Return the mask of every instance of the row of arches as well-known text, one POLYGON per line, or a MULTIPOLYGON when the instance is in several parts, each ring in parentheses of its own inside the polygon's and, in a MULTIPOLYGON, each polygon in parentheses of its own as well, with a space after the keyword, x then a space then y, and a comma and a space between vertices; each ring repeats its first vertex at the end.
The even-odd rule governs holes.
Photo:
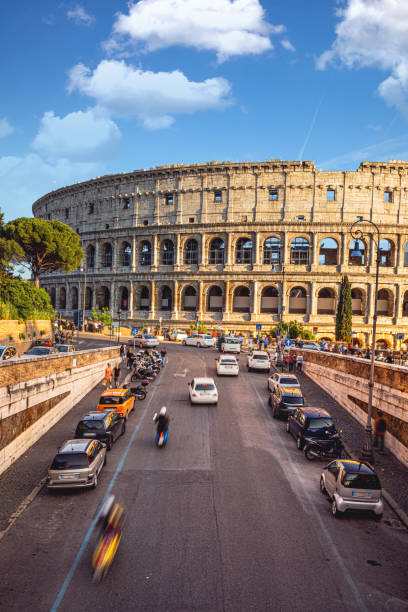
MULTIPOLYGON (((85 307, 88 311, 93 305, 93 291, 92 287, 86 287, 85 296, 81 296, 80 304, 78 288, 74 286, 70 291, 70 300, 68 304, 66 288, 60 286, 57 300, 55 286, 49 289, 50 300, 54 308, 61 310, 71 309, 76 310, 80 308, 85 297, 85 307)), ((271 285, 263 287, 260 293, 260 313, 279 313, 280 299, 278 288, 271 285)), ((334 288, 321 288, 317 294, 317 314, 335 315, 337 306, 337 296, 334 288)), ((239 285, 233 290, 231 308, 232 312, 250 313, 251 308, 251 291, 249 287, 244 285, 239 285)), ((225 291, 220 285, 212 285, 206 291, 204 303, 207 312, 217 312, 225 309, 225 291)), ((290 314, 307 314, 307 290, 301 286, 291 288, 288 294, 289 301, 288 308, 290 314)), ((199 298, 198 289, 192 285, 185 285, 180 292, 180 309, 184 311, 197 311, 199 307, 199 298)), ((380 289, 377 298, 377 311, 380 316, 394 316, 394 295, 390 289, 380 289)), ((159 288, 157 299, 156 310, 171 311, 174 305, 174 295, 173 288, 169 285, 164 285, 159 288)), ((367 304, 367 296, 365 290, 358 288, 353 288, 351 294, 353 315, 363 316, 366 312, 367 304)), ((137 292, 136 302, 134 306, 136 310, 150 310, 152 302, 150 286, 142 284, 137 292)), ((97 289, 95 297, 95 304, 99 309, 112 307, 110 288, 102 285, 97 289)), ((119 298, 117 302, 117 308, 127 311, 129 307, 129 287, 119 287, 119 298)), ((408 290, 404 292, 402 312, 403 316, 408 316, 408 290)))
MULTIPOLYGON (((309 239, 304 237, 297 237, 292 240, 289 249, 289 259, 291 264, 306 265, 310 263, 312 249, 309 239)), ((268 265, 278 264, 282 262, 283 244, 280 237, 270 236, 264 242, 262 246, 262 263, 268 265)), ((322 240, 319 245, 319 257, 318 261, 320 265, 339 265, 340 248, 336 240, 330 237, 322 240)), ((233 258, 235 264, 254 264, 254 250, 253 241, 247 237, 241 237, 236 242, 233 258)), ((363 239, 352 239, 348 246, 348 264, 353 265, 367 265, 368 246, 363 239)), ((227 261, 225 240, 217 236, 210 241, 207 256, 207 263, 211 265, 225 264, 227 261)), ((202 260, 206 260, 200 254, 199 242, 193 238, 186 241, 183 247, 182 261, 183 265, 196 265, 202 260)), ((174 242, 170 239, 164 239, 159 246, 159 264, 171 266, 176 263, 176 252, 174 242)), ((395 245, 391 240, 383 238, 380 242, 380 266, 391 267, 395 265, 395 245)), ((151 266, 154 262, 152 242, 144 239, 138 247, 138 263, 142 266, 151 266)), ((123 242, 119 248, 119 258, 116 264, 122 267, 129 267, 132 263, 132 246, 127 242, 123 242)), ((102 254, 101 261, 102 267, 113 268, 113 246, 109 243, 104 243, 102 247, 102 254)), ((94 245, 88 245, 86 252, 88 270, 96 267, 95 249, 94 245)), ((408 267, 408 242, 404 248, 404 265, 408 267)))

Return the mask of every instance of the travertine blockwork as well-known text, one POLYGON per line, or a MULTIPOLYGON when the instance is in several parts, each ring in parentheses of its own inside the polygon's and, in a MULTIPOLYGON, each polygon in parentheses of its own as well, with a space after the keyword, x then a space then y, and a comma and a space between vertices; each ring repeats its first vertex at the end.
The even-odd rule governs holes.
POLYGON ((264 162, 180 164, 101 177, 51 192, 33 204, 34 216, 61 220, 78 232, 87 257, 86 286, 83 272, 45 275, 41 280, 57 309, 68 317, 85 302, 87 311, 95 306, 112 308, 116 319, 121 308, 121 318, 135 324, 146 321, 151 325, 186 327, 197 318, 213 325, 221 318, 225 328, 253 331, 257 322, 269 326, 278 322, 282 308, 284 320, 298 319, 310 328, 318 327, 318 336, 332 338, 337 298, 342 275, 349 274, 353 289, 354 331, 367 343, 373 315, 375 264, 375 244, 370 233, 358 244, 360 256, 351 255, 356 246, 350 235, 351 224, 360 216, 378 223, 381 230, 381 272, 378 298, 379 338, 391 343, 397 331, 408 331, 408 162, 363 162, 356 172, 319 172, 312 162, 289 162, 268 160, 264 162))

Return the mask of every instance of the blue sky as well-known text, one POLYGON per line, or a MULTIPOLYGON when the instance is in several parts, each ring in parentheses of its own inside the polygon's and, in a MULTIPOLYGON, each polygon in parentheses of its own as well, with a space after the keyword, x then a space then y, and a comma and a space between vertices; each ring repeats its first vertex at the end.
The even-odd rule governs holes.
POLYGON ((408 159, 408 2, 404 0, 285 0, 141 0, 137 2, 90 0, 79 2, 52 0, 23 0, 17 4, 3 3, 1 24, 0 187, 0 207, 9 219, 19 216, 31 216, 31 206, 35 199, 56 188, 100 175, 165 164, 233 160, 313 160, 318 168, 355 170, 362 160, 408 159))

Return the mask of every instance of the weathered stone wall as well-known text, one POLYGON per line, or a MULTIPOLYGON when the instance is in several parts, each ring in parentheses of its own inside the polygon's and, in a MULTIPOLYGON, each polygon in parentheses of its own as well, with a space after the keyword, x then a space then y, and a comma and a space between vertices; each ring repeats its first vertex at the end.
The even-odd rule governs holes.
POLYGON ((32 359, 19 362, 7 362, 0 365, 0 474, 4 471, 61 418, 92 388, 102 380, 107 361, 113 364, 119 361, 119 348, 109 348, 78 352, 70 356, 50 356, 38 359, 32 359))
MULTIPOLYGON (((307 375, 329 393, 364 426, 367 418, 368 387, 370 364, 368 360, 323 352, 295 349, 303 354, 304 360, 304 370, 307 375)), ((408 370, 402 367, 376 362, 374 376, 373 401, 373 423, 379 410, 383 411, 387 422, 386 445, 404 464, 408 465, 408 370)))

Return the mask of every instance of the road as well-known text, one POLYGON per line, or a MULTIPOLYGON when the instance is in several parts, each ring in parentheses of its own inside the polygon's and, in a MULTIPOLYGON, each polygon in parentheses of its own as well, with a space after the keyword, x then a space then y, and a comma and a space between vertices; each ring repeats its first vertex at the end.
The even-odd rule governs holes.
MULTIPOLYGON (((408 610, 408 533, 387 507, 381 524, 366 516, 331 517, 329 501, 319 492, 319 475, 323 464, 308 463, 285 430, 284 422, 273 420, 267 405, 266 375, 246 372, 246 355, 240 357, 241 372, 238 378, 216 378, 220 397, 218 407, 189 406, 187 380, 200 375, 215 375, 215 351, 168 344, 169 362, 129 421, 126 435, 114 445, 95 491, 49 493, 43 489, 0 543, 0 610, 77 611, 97 610, 134 611, 225 611, 408 610), (92 584, 90 563, 97 536, 92 523, 102 500, 111 489, 127 508, 126 531, 111 571, 100 585, 92 584), (167 448, 158 450, 154 445, 153 412, 165 404, 172 418, 167 448)), ((80 415, 97 400, 98 388, 55 427, 62 439, 70 437, 80 415)))

